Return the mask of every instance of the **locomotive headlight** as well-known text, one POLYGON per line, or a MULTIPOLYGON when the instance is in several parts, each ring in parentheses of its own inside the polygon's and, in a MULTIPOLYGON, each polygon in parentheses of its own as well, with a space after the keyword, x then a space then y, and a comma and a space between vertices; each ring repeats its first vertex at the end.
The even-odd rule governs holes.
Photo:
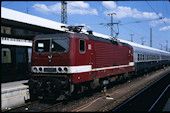
POLYGON ((62 72, 62 68, 60 66, 58 69, 58 72, 62 72))
POLYGON ((42 71, 42 67, 41 68, 40 66, 39 71, 42 71))
POLYGON ((37 72, 38 70, 35 66, 33 69, 33 72, 37 72))
POLYGON ((66 67, 64 67, 64 71, 67 72, 68 70, 68 68, 66 67))

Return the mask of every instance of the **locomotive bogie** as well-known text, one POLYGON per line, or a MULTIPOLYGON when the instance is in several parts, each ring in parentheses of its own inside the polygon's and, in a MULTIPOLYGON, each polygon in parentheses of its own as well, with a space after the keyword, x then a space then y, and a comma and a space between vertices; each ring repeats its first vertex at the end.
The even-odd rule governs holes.
POLYGON ((71 79, 67 79, 66 75, 65 78, 63 76, 57 77, 59 78, 53 77, 47 75, 43 77, 35 76, 29 80, 30 92, 30 96, 31 94, 32 98, 45 99, 55 99, 60 98, 60 100, 65 99, 62 97, 66 97, 71 95, 71 94, 74 90, 74 85, 70 82, 72 82, 71 79))

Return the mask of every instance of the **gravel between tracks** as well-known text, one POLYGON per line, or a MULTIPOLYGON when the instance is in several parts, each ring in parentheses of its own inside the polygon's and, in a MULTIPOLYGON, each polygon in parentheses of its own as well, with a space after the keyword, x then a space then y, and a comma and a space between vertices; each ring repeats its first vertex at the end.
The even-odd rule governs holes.
MULTIPOLYGON (((62 106, 59 111, 64 112, 68 111, 68 112, 72 111, 89 112, 94 112, 98 111, 102 112, 106 112, 112 109, 127 99, 131 97, 138 92, 153 82, 159 78, 164 74, 168 72, 170 72, 170 67, 169 67, 162 69, 155 72, 152 72, 143 76, 139 76, 139 77, 132 79, 134 80, 129 80, 123 83, 115 85, 112 86, 114 87, 108 88, 107 93, 111 99, 106 99, 105 94, 102 92, 93 93, 90 95, 86 95, 85 97, 69 102, 67 104, 62 106)), ((86 93, 88 94, 88 92, 86 93)))

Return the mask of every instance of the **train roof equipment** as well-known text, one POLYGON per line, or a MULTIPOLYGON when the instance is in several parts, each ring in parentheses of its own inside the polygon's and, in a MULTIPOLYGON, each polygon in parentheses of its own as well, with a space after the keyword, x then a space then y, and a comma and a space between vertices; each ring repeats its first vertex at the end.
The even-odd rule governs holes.
POLYGON ((68 31, 77 32, 77 33, 81 32, 82 28, 86 26, 83 25, 78 25, 80 26, 61 26, 61 28, 65 28, 67 32, 68 31))

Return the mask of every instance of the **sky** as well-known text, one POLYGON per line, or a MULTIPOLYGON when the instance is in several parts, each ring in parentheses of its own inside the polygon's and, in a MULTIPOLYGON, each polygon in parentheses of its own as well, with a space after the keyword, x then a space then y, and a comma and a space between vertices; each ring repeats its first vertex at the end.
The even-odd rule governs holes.
MULTIPOLYGON (((152 47, 159 49, 166 50, 167 44, 168 41, 168 49, 170 52, 170 2, 167 0, 162 0, 158 1, 153 1, 67 1, 67 25, 83 25, 87 26, 83 29, 89 30, 106 35, 111 35, 111 28, 109 23, 111 23, 111 18, 113 19, 113 23, 115 23, 113 27, 113 36, 120 39, 131 41, 131 37, 133 37, 133 42, 140 44, 147 45, 145 46, 150 46, 150 29, 152 29, 152 47), (114 13, 112 18, 109 14, 114 13)), ((3 7, 26 13, 58 22, 61 22, 61 1, 1 1, 1 7, 3 7)))

